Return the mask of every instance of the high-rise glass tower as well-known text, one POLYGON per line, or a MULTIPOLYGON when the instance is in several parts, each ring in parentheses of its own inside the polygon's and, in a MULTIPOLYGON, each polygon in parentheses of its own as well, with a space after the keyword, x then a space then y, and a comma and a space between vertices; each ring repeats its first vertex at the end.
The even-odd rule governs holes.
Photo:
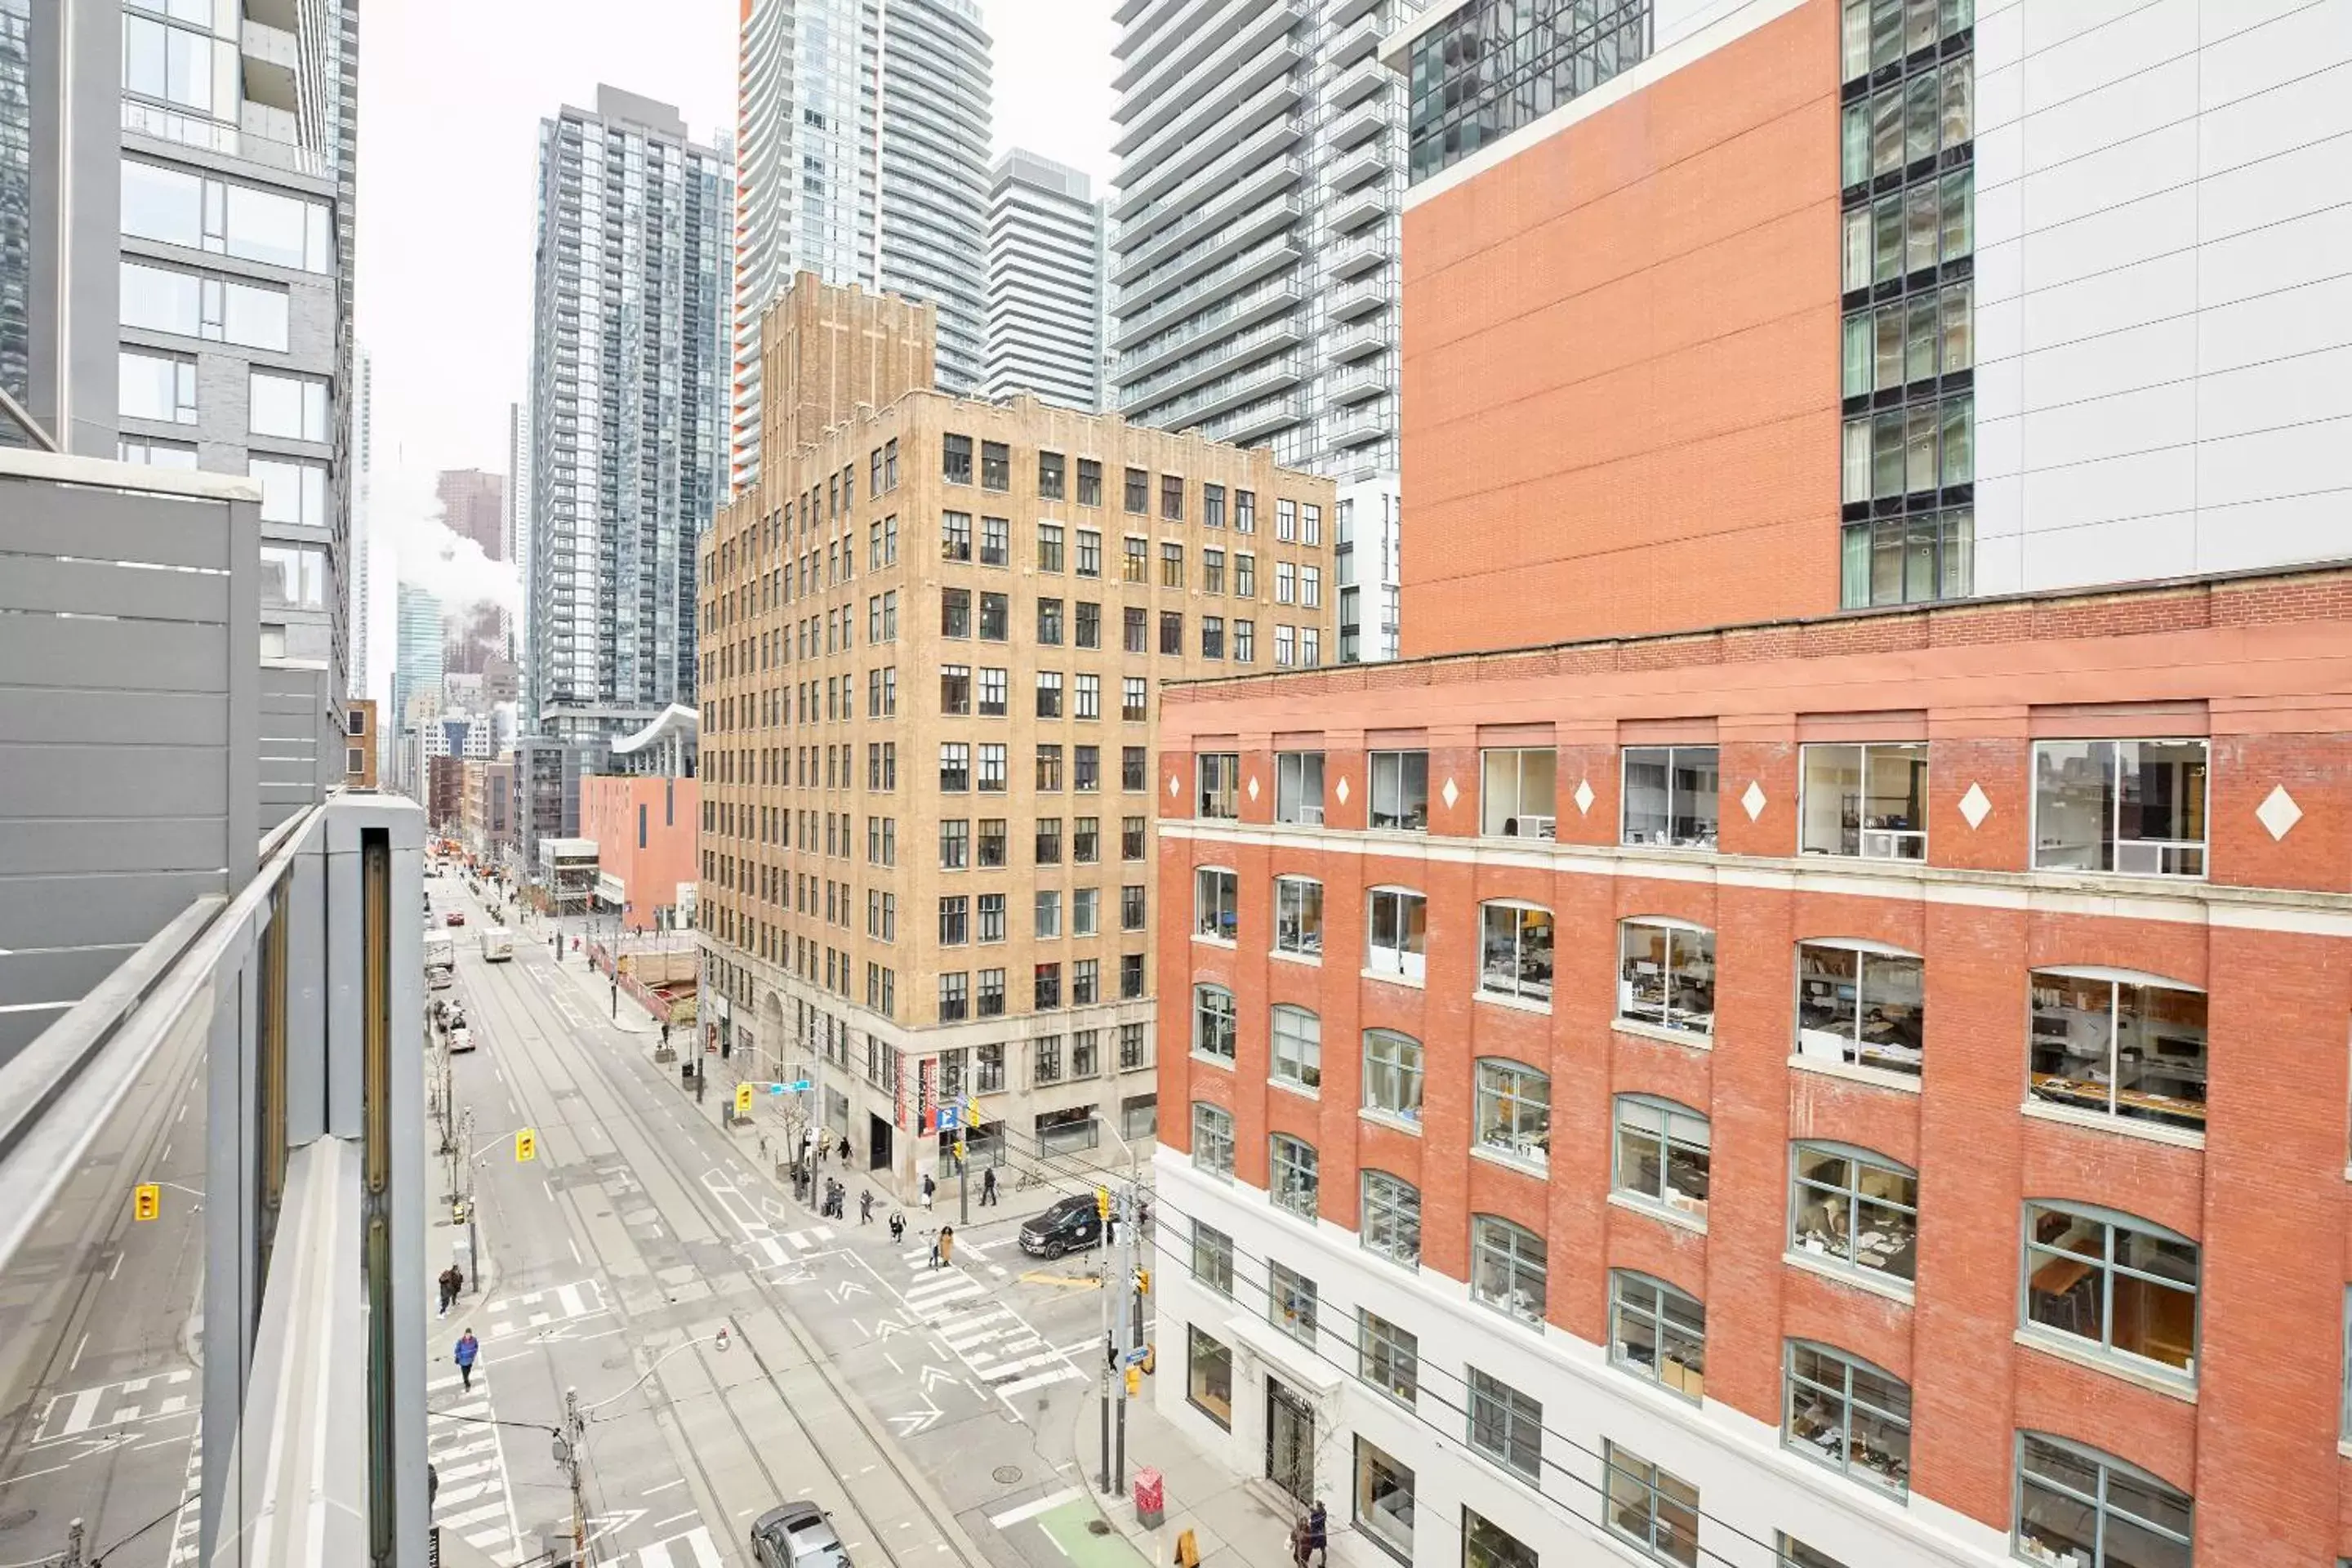
POLYGON ((1086 174, 1019 148, 1001 158, 992 169, 988 243, 989 286, 985 394, 994 399, 1024 388, 1048 401, 1094 412, 1102 406, 1105 329, 1103 316, 1104 216, 1086 174))
POLYGON ((591 743, 640 728, 673 703, 693 703, 696 541, 725 491, 725 316, 731 268, 731 169, 723 152, 692 142, 676 109, 601 85, 593 110, 567 106, 541 124, 531 395, 530 641, 525 699, 531 732, 566 742, 591 743))
POLYGON ((1399 224, 1405 153, 1404 88, 1376 57, 1381 37, 1421 9, 1418 0, 1118 0, 1114 153, 1121 159, 1109 240, 1110 335, 1117 410, 1134 421, 1244 444, 1270 444, 1278 461, 1329 475, 1340 483, 1342 587, 1341 650, 1348 659, 1395 657, 1393 521, 1398 517, 1399 224))
POLYGON ((992 113, 990 42, 973 0, 743 0, 739 65, 737 236, 730 419, 732 486, 745 485, 759 469, 760 317, 802 268, 836 284, 856 284, 932 302, 938 307, 936 381, 949 391, 976 391, 983 375, 987 289, 985 256, 992 113))

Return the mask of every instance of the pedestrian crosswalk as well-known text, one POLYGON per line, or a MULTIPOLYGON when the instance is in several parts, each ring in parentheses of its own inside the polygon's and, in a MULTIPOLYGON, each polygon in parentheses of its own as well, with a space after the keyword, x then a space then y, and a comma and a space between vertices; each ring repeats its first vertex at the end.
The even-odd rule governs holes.
POLYGON ((833 1241, 835 1233, 829 1226, 819 1225, 799 1230, 759 1237, 749 1245, 749 1249, 761 1260, 761 1267, 777 1267, 796 1263, 806 1254, 828 1245, 833 1241))
POLYGON ((202 1455, 200 1421, 192 1435, 184 1486, 184 1501, 175 1519, 167 1561, 168 1568, 180 1568, 195 1563, 200 1554, 202 1455))
POLYGON ((427 1383, 427 1404, 455 1399, 428 1412, 426 1454, 437 1484, 433 1521, 445 1531, 461 1535, 467 1544, 485 1553, 512 1553, 519 1543, 501 1440, 493 1420, 488 1367, 477 1364, 469 1390, 457 1372, 434 1378, 427 1383))
MULTIPOLYGON (((1009 1403, 1020 1394, 1062 1382, 1083 1379, 1085 1373, 1064 1354, 1048 1344, 1015 1309, 996 1300, 958 1263, 933 1269, 928 1245, 902 1255, 911 1278, 898 1289, 909 1320, 929 1328, 982 1386, 1009 1403)), ((959 1244, 957 1254, 971 1250, 959 1244)))

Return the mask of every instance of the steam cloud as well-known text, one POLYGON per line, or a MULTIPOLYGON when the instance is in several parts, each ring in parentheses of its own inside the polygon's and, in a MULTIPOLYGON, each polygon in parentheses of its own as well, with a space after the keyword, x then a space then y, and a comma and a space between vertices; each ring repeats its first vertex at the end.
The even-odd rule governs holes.
POLYGON ((371 477, 370 523, 390 541, 396 556, 398 580, 425 589, 440 599, 445 616, 452 617, 476 606, 491 605, 520 616, 523 604, 518 569, 513 563, 489 559, 476 540, 457 534, 448 526, 431 476, 379 469, 371 477))

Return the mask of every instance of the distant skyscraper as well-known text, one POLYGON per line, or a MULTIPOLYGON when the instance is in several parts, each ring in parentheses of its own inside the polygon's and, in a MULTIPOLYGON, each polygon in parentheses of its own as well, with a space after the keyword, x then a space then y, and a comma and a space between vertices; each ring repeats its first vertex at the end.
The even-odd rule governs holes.
MULTIPOLYGON (((1420 12, 1422 0, 1349 0, 1317 6, 1213 0, 1190 5, 1119 5, 1115 153, 1122 161, 1112 203, 1110 333, 1118 410, 1137 422, 1273 448, 1276 460, 1329 475, 1340 482, 1340 509, 1364 529, 1398 517, 1399 214, 1403 188, 1406 85, 1376 57, 1382 36, 1420 12)), ((1360 589, 1342 600, 1342 658, 1395 657, 1394 577, 1360 569, 1343 540, 1339 584, 1360 589)), ((1393 563, 1395 539, 1381 535, 1380 555, 1393 563)))
POLYGON ((727 448, 723 360, 731 250, 732 171, 720 153, 691 142, 675 108, 601 85, 593 110, 567 107, 541 124, 530 454, 531 521, 527 723, 535 733, 578 743, 636 731, 674 702, 693 703, 697 541, 724 492, 727 448))
POLYGON ((939 385, 963 393, 981 386, 985 355, 987 157, 992 137, 991 44, 973 0, 743 0, 739 66, 737 253, 733 308, 731 485, 745 485, 758 471, 760 412, 759 317, 803 268, 835 284, 857 283, 937 304, 939 385))
POLYGON ((520 612, 509 619, 509 645, 503 657, 521 665, 528 640, 530 529, 529 425, 522 404, 509 404, 507 451, 507 477, 504 497, 504 558, 515 563, 520 589, 520 612))
POLYGON ((354 471, 349 550, 349 577, 348 639, 350 653, 347 690, 353 698, 367 698, 371 675, 368 655, 372 630, 368 599, 372 590, 370 516, 372 455, 372 355, 363 348, 357 350, 347 458, 354 471))
POLYGON ((1092 411, 1103 403, 1104 216, 1086 174, 1017 148, 998 161, 992 172, 989 214, 986 395, 997 398, 1024 387, 1048 401, 1092 411))
MULTIPOLYGON (((436 700, 444 673, 443 607, 438 597, 416 584, 402 582, 396 588, 395 637, 396 642, 393 688, 394 712, 388 726, 397 737, 412 729, 411 699, 420 693, 434 693, 436 700)), ((404 789, 415 789, 415 781, 404 777, 397 781, 404 789)))
POLYGON ((488 560, 506 560, 504 504, 506 481, 502 475, 479 469, 443 470, 436 479, 436 493, 443 509, 444 521, 455 534, 475 541, 488 560))

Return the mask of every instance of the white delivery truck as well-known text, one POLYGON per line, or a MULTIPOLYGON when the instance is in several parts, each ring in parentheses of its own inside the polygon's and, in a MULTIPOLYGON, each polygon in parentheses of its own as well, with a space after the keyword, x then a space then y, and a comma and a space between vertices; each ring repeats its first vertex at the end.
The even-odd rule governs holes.
POLYGON ((509 962, 513 956, 513 938, 510 931, 499 924, 483 927, 479 933, 481 957, 486 962, 509 962))
POLYGON ((455 957, 454 938, 445 931, 428 930, 424 936, 424 964, 428 988, 435 990, 446 989, 454 984, 455 957))

